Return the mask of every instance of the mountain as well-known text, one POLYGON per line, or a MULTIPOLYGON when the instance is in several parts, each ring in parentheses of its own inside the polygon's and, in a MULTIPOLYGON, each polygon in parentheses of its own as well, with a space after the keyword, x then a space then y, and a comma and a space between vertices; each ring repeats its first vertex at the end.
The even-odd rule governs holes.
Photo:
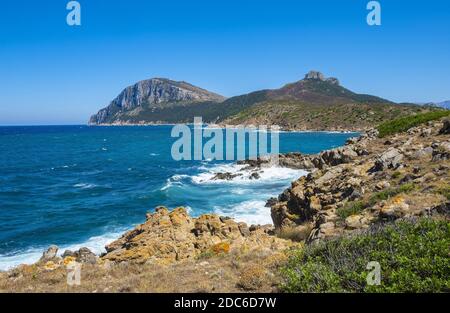
POLYGON ((265 89, 225 99, 224 97, 186 83, 157 78, 141 82, 127 88, 106 108, 101 110, 91 118, 90 124, 136 124, 192 122, 195 116, 201 116, 204 122, 226 124, 276 124, 286 129, 311 130, 360 130, 376 125, 383 121, 431 109, 411 104, 398 104, 376 96, 355 93, 341 86, 339 80, 333 77, 327 78, 321 73, 316 71, 309 71, 302 80, 288 84, 278 89, 265 89))
POLYGON ((91 124, 118 124, 123 123, 150 122, 165 121, 151 118, 152 113, 156 112, 154 117, 158 117, 158 112, 163 111, 167 109, 172 110, 175 108, 204 103, 209 102, 219 103, 226 99, 224 97, 184 82, 178 82, 163 78, 152 78, 154 79, 144 80, 137 83, 124 89, 106 108, 102 109, 96 114, 92 116, 89 122, 91 124))
POLYGON ((440 107, 442 107, 446 109, 450 109, 450 100, 449 100, 447 101, 446 101, 438 103, 436 104, 440 107))

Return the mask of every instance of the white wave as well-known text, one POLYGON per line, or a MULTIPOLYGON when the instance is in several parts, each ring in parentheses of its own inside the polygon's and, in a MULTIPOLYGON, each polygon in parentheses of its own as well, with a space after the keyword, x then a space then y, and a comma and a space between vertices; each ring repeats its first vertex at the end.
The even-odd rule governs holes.
POLYGON ((154 153, 150 153, 150 156, 158 156, 161 154, 154 153))
POLYGON ((83 189, 91 189, 96 187, 98 186, 94 184, 84 183, 78 183, 80 184, 76 184, 72 187, 83 189))
POLYGON ((270 209, 271 208, 265 207, 266 202, 262 200, 248 200, 231 207, 214 207, 214 212, 220 215, 228 216, 233 218, 239 222, 244 222, 248 224, 248 225, 257 224, 263 225, 268 224, 272 224, 270 209))
POLYGON ((268 181, 294 180, 308 173, 304 170, 292 169, 284 167, 275 166, 269 167, 262 167, 261 170, 255 171, 260 175, 260 179, 251 179, 250 175, 255 172, 254 169, 245 169, 248 165, 236 164, 225 164, 221 165, 218 165, 208 169, 202 167, 205 171, 191 178, 194 183, 199 184, 227 183, 232 184, 253 183, 265 183, 268 181), (217 174, 226 172, 234 175, 239 174, 243 174, 238 176, 237 176, 230 180, 211 180, 217 174))
MULTIPOLYGON (((76 244, 66 245, 59 246, 58 254, 60 255, 64 253, 65 250, 77 250, 83 247, 87 247, 93 252, 98 255, 102 253, 106 252, 105 247, 107 245, 118 238, 129 229, 123 228, 112 232, 97 236, 90 237, 88 240, 76 244)), ((32 264, 38 261, 47 247, 41 247, 39 248, 31 248, 28 250, 17 254, 11 255, 0 255, 0 271, 5 271, 15 267, 21 264, 32 264)))

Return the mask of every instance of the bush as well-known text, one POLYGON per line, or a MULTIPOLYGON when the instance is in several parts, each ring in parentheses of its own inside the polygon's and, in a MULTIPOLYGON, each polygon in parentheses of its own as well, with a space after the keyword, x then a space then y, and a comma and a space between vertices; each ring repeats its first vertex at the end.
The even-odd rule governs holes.
POLYGON ((356 202, 351 202, 342 208, 337 209, 337 214, 340 218, 344 219, 352 215, 358 214, 366 208, 366 204, 362 201, 354 201, 356 202))
POLYGON ((450 200, 450 186, 445 186, 447 187, 443 187, 439 189, 438 190, 437 192, 447 198, 447 200, 450 200))
POLYGON ((337 214, 340 218, 344 219, 352 215, 358 214, 365 209, 372 206, 381 201, 386 200, 401 193, 407 193, 413 191, 415 188, 414 184, 408 183, 400 186, 401 187, 387 189, 374 194, 367 200, 363 201, 364 200, 349 202, 343 207, 337 209, 337 214))
POLYGON ((446 116, 450 116, 450 110, 439 110, 400 118, 380 124, 377 128, 379 132, 379 137, 383 138, 383 137, 397 133, 404 132, 411 128, 430 121, 439 119, 446 116))
POLYGON ((314 227, 310 224, 303 224, 305 225, 300 225, 293 227, 284 227, 281 229, 276 231, 276 235, 281 238, 291 240, 296 242, 300 242, 306 240, 310 234, 313 228, 314 227))
POLYGON ((446 221, 423 218, 418 220, 403 220, 392 224, 374 225, 364 233, 350 237, 342 237, 337 239, 325 241, 292 252, 286 266, 280 270, 284 281, 280 286, 280 290, 286 292, 450 292, 450 258, 447 250, 450 245, 450 223, 446 221), (366 267, 368 263, 373 261, 379 262, 381 266, 381 285, 367 285, 366 279, 369 273, 366 267))

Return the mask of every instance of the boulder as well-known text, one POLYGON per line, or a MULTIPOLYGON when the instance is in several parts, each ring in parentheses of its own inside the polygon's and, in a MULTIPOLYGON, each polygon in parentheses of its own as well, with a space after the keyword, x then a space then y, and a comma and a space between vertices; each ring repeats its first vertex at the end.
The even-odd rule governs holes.
POLYGON ((446 118, 443 122, 443 126, 439 131, 440 134, 450 134, 450 118, 446 118))
POLYGON ((375 172, 380 171, 384 169, 396 169, 401 167, 403 158, 404 157, 402 153, 401 153, 399 149, 392 147, 377 157, 375 161, 375 165, 370 169, 370 172, 375 172))
POLYGON ((54 245, 51 245, 43 254, 40 260, 41 261, 49 261, 53 260, 57 257, 57 253, 59 249, 58 246, 54 245))

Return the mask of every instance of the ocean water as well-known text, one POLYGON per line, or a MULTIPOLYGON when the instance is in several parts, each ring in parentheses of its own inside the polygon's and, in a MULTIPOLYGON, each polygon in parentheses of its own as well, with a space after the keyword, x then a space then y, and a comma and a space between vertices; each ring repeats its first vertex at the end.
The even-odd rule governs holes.
MULTIPOLYGON (((291 181, 305 174, 305 171, 274 167, 265 169, 259 180, 239 178, 229 181, 210 181, 216 172, 237 172, 241 167, 230 161, 174 161, 171 156, 171 146, 176 139, 170 136, 172 127, 168 125, 128 127, 49 126, 33 127, 0 127, 0 271, 22 263, 34 263, 50 244, 59 245, 61 254, 65 249, 75 249, 86 246, 98 253, 104 252, 104 246, 137 224, 145 221, 145 213, 153 211, 156 206, 164 205, 170 208, 185 206, 194 217, 209 211, 234 217, 238 220, 250 223, 271 223, 270 210, 264 206, 267 199, 278 194, 290 185, 291 181)), ((312 153, 342 145, 346 139, 357 134, 350 133, 302 132, 296 133, 280 132, 280 152, 293 152, 312 153)))

